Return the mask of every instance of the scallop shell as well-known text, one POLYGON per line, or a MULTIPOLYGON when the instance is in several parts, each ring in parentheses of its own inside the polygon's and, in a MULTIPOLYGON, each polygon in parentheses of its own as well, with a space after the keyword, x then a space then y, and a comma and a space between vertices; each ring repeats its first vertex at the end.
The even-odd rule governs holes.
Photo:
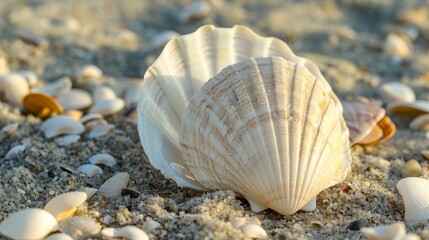
POLYGON ((326 88, 322 81, 310 73, 304 66, 287 61, 280 57, 252 58, 227 67, 205 84, 201 91, 193 97, 182 118, 182 132, 180 143, 185 163, 194 178, 208 190, 227 189, 241 194, 250 202, 253 212, 269 208, 285 215, 291 215, 310 202, 323 190, 342 181, 349 170, 351 160, 348 135, 348 130, 343 119, 341 109, 332 97, 333 93, 330 88, 326 88))
POLYGON ((79 191, 70 192, 61 194, 52 199, 45 205, 44 209, 52 214, 57 220, 57 221, 61 221, 71 216, 75 212, 77 208, 85 202, 87 198, 87 194, 83 192, 79 191))
MULTIPOLYGON (((196 32, 173 39, 165 47, 162 53, 147 71, 144 77, 138 111, 138 127, 141 141, 147 156, 154 167, 160 170, 166 176, 173 179, 179 185, 201 190, 206 189, 193 179, 192 175, 186 168, 179 149, 179 135, 181 127, 181 119, 191 97, 200 90, 204 83, 214 76, 227 66, 241 61, 250 57, 279 56, 296 63, 303 65, 331 92, 331 88, 316 66, 307 59, 296 56, 284 42, 278 39, 259 36, 247 27, 241 26, 235 26, 231 28, 218 28, 211 25, 200 27, 196 32)), ((332 97, 337 104, 338 111, 342 111, 340 103, 336 96, 332 93, 332 97)))
POLYGON ((5 236, 9 238, 16 239, 42 239, 52 232, 58 229, 57 219, 48 212, 42 209, 35 208, 31 208, 16 212, 9 216, 0 223, 0 233, 5 236))
POLYGON ((397 188, 399 192, 402 196, 405 207, 405 221, 424 221, 429 220, 429 180, 421 178, 415 177, 408 177, 400 180, 397 184, 397 188))

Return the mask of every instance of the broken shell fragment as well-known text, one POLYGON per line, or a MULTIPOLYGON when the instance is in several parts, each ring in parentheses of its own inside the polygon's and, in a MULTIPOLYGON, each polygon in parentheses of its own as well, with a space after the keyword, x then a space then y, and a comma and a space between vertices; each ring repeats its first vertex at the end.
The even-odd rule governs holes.
POLYGON ((6 154, 5 158, 8 159, 14 157, 19 153, 25 150, 26 149, 26 145, 22 144, 24 145, 19 145, 15 146, 9 150, 6 154))
POLYGON ((72 83, 71 79, 67 77, 63 77, 45 86, 33 89, 35 93, 36 92, 42 93, 51 96, 56 97, 67 92, 71 90, 72 84, 72 83))
POLYGON ((402 197, 405 207, 405 221, 424 221, 429 220, 429 180, 421 178, 415 177, 408 177, 400 180, 397 184, 397 188, 402 197))
POLYGON ((423 114, 419 116, 418 116, 409 123, 409 127, 410 129, 419 130, 429 130, 429 114, 423 114))
POLYGON ((61 194, 52 199, 45 205, 44 209, 52 214, 57 220, 57 221, 61 221, 71 216, 76 210, 76 209, 86 201, 87 197, 86 193, 79 191, 75 191, 73 192, 69 192, 61 194))
POLYGON ((85 239, 95 235, 99 233, 101 229, 100 225, 96 222, 90 218, 86 217, 76 216, 72 217, 70 217, 64 220, 59 223, 59 230, 64 233, 68 234, 70 236, 74 239, 85 239))
POLYGON ((86 108, 92 105, 92 99, 89 93, 84 90, 78 89, 73 89, 68 92, 62 94, 57 97, 57 100, 64 110, 69 110, 74 109, 81 110, 86 108))
POLYGON ((14 213, 9 216, 0 223, 0 233, 5 236, 12 239, 42 239, 52 232, 58 229, 57 219, 48 212, 42 209, 34 208, 26 209, 14 213))
POLYGON ((379 93, 383 101, 387 104, 394 102, 413 102, 417 99, 416 98, 414 91, 408 86, 399 82, 391 82, 387 83, 383 83, 379 89, 379 93))
POLYGON ((80 122, 85 125, 89 122, 96 120, 102 120, 103 118, 103 116, 101 114, 97 113, 93 113, 91 114, 87 114, 80 119, 80 122))
POLYGON ((79 166, 77 169, 78 171, 83 173, 90 177, 92 177, 96 175, 100 175, 103 174, 103 170, 98 166, 93 164, 86 164, 79 166))
POLYGON ((22 101, 23 97, 27 95, 30 91, 30 88, 28 83, 26 79, 21 75, 16 73, 14 73, 10 74, 4 75, 0 77, 0 96, 4 96, 5 100, 13 106, 17 107, 22 108, 22 101))
POLYGON ((104 116, 114 114, 122 110, 125 105, 125 103, 122 99, 118 98, 114 99, 108 99, 102 100, 98 102, 91 107, 89 111, 90 114, 94 113, 98 113, 104 116))
POLYGON ((117 229, 114 232, 114 237, 122 237, 126 239, 133 240, 149 240, 149 238, 147 234, 141 229, 135 226, 124 226, 124 227, 117 229))
POLYGON ((115 158, 109 154, 105 153, 98 153, 100 154, 96 154, 91 157, 90 158, 89 160, 91 164, 99 164, 108 166, 112 167, 113 166, 117 163, 115 158))
POLYGON ((393 224, 389 225, 373 227, 364 227, 360 229, 361 233, 366 237, 371 240, 383 240, 398 239, 402 239, 406 236, 406 231, 405 224, 401 222, 398 222, 393 224))
POLYGON ((22 102, 25 109, 36 116, 42 119, 45 119, 62 113, 63 109, 61 105, 57 102, 57 100, 50 96, 42 93, 30 93, 24 97, 22 102))
POLYGON ((64 146, 62 147, 68 146, 73 143, 78 142, 79 139, 81 138, 80 135, 75 135, 71 134, 73 135, 68 135, 56 138, 55 141, 55 143, 59 146, 64 146))
POLYGON ((84 132, 84 126, 78 121, 66 116, 56 116, 58 117, 53 117, 46 120, 41 124, 40 129, 44 134, 46 138, 50 138, 61 135, 66 134, 80 134, 84 132))
POLYGON ((103 237, 103 238, 110 239, 114 238, 114 237, 116 230, 117 229, 113 228, 107 227, 109 228, 103 228, 100 233, 103 237))
POLYGON ((113 197, 120 196, 121 194, 122 188, 126 187, 128 184, 129 178, 129 174, 125 172, 122 172, 115 175, 109 179, 98 188, 97 194, 103 195, 107 197, 113 197))

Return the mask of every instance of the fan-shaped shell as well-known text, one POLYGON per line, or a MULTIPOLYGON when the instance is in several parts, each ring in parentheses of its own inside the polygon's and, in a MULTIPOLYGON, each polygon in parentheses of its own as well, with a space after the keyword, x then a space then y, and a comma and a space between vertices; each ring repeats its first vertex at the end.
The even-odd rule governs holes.
POLYGON ((70 192, 59 195, 49 201, 43 209, 50 213, 59 221, 63 220, 71 216, 75 212, 77 208, 85 202, 87 198, 87 194, 83 192, 77 191, 73 191, 75 192, 70 192))
POLYGON ((397 188, 403 199, 405 207, 405 221, 425 221, 429 219, 429 180, 421 178, 415 177, 409 177, 400 180, 397 184, 397 188))
MULTIPOLYGON (((305 66, 320 82, 327 90, 331 88, 318 69, 311 61, 297 56, 293 53, 286 43, 278 39, 259 36, 247 27, 241 26, 235 26, 231 28, 218 28, 211 25, 200 27, 196 32, 173 39, 165 47, 158 59, 150 66, 145 75, 138 109, 139 115, 138 122, 140 138, 146 154, 152 165, 168 177, 172 178, 179 185, 204 190, 203 186, 194 180, 191 173, 186 168, 179 149, 179 137, 182 115, 189 103, 190 98, 201 89, 204 83, 217 74, 228 65, 234 64, 250 57, 279 56, 291 61, 305 66)), ((341 111, 341 106, 336 96, 332 94, 336 107, 341 111)))
POLYGON ((181 148, 186 165, 197 181, 208 189, 228 189, 241 194, 248 200, 255 211, 270 208, 285 215, 291 215, 316 197, 319 192, 343 180, 350 166, 351 157, 349 148, 348 131, 341 112, 332 96, 332 90, 326 88, 322 81, 313 75, 302 65, 290 62, 278 57, 266 57, 246 60, 228 67, 204 85, 200 92, 193 97, 182 118, 182 134, 180 140, 181 148))

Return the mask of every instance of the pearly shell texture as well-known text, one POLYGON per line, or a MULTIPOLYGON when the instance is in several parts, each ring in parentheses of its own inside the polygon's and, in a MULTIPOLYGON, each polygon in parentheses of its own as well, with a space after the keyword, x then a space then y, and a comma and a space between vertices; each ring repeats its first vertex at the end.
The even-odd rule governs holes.
POLYGON ((48 212, 42 209, 34 208, 26 209, 14 213, 9 216, 0 223, 0 233, 5 236, 9 238, 16 239, 42 239, 52 232, 58 230, 58 225, 56 219, 48 212))
POLYGON ((363 236, 364 236, 370 240, 400 240, 405 238, 406 232, 405 224, 401 222, 399 222, 389 225, 385 225, 373 227, 364 227, 360 229, 361 232, 363 236))
POLYGON ((109 166, 111 167, 117 164, 116 159, 112 156, 110 154, 104 153, 99 153, 90 157, 89 162, 92 164, 99 164, 109 166))
POLYGON ((73 192, 69 192, 61 194, 57 196, 52 199, 45 205, 44 209, 52 214, 57 220, 57 221, 61 221, 71 216, 75 212, 77 208, 85 202, 87 198, 87 194, 83 192, 79 191, 75 191, 73 192))
POLYGON ((127 187, 129 179, 129 174, 125 172, 121 172, 108 179, 107 181, 100 186, 97 192, 97 194, 103 195, 107 197, 113 197, 120 196, 121 194, 122 188, 123 188, 127 187))
POLYGON ((268 207, 284 215, 291 215, 315 198, 319 192, 342 181, 350 168, 351 159, 349 146, 348 131, 341 112, 332 96, 333 92, 303 66, 277 57, 252 58, 227 67, 204 85, 200 92, 193 97, 182 118, 182 132, 180 144, 185 164, 195 179, 207 189, 227 189, 241 194, 250 202, 253 211, 260 211, 268 207))
POLYGON ((179 148, 179 134, 181 130, 181 119, 191 97, 200 90, 204 83, 217 74, 227 66, 241 61, 250 57, 279 56, 291 61, 305 66, 312 74, 318 78, 332 96, 340 112, 342 107, 337 98, 332 92, 331 88, 316 66, 309 60, 296 56, 291 50, 286 43, 278 39, 259 36, 247 27, 237 25, 231 28, 218 28, 211 25, 205 25, 193 33, 175 38, 168 43, 156 61, 150 66, 145 74, 138 109, 138 129, 143 147, 152 165, 167 177, 173 179, 178 185, 201 190, 208 190, 193 179, 192 175, 186 167, 179 148))
POLYGON ((421 178, 415 177, 408 177, 400 180, 397 184, 397 188, 403 199, 405 207, 405 221, 424 221, 429 220, 429 180, 421 178))
POLYGON ((84 132, 84 127, 80 122, 73 119, 67 116, 59 116, 55 117, 52 117, 45 121, 41 124, 40 129, 44 134, 46 138, 51 138, 59 135, 68 134, 80 134, 84 132))

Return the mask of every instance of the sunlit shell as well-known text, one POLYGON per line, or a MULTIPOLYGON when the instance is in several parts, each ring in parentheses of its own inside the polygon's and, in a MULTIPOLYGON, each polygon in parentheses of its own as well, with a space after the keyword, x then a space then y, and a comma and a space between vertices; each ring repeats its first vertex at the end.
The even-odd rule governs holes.
POLYGON ((357 144, 366 145, 379 144, 384 142, 388 140, 393 136, 396 131, 396 127, 389 117, 385 116, 371 129, 371 130, 366 136, 357 142, 357 144))
POLYGON ((44 134, 46 138, 49 138, 65 134, 80 134, 84 132, 84 126, 78 121, 66 116, 59 116, 51 118, 50 119, 46 120, 41 124, 40 129, 44 134))
POLYGON ((69 192, 61 194, 52 199, 45 205, 44 209, 52 214, 57 220, 57 221, 61 221, 71 216, 75 212, 77 208, 85 202, 87 198, 87 194, 83 192, 77 191, 69 192))
POLYGON ((70 217, 64 220, 59 223, 59 230, 62 232, 67 234, 75 239, 85 239, 95 235, 99 233, 101 229, 101 226, 96 222, 90 218, 86 217, 76 216, 72 217, 70 217))
POLYGON ((332 97, 333 93, 331 89, 326 87, 321 80, 312 75, 304 66, 290 62, 278 57, 252 58, 227 67, 205 84, 199 93, 192 98, 182 118, 182 132, 180 144, 185 163, 184 167, 188 168, 194 178, 208 190, 227 189, 241 194, 247 199, 254 211, 260 211, 266 208, 270 208, 284 215, 291 215, 310 202, 313 203, 318 193, 327 188, 342 181, 350 168, 350 155, 348 130, 343 119, 341 107, 332 97))
MULTIPOLYGON (((192 174, 187 170, 179 148, 179 135, 181 127, 181 118, 189 103, 190 98, 201 89, 204 83, 217 74, 227 66, 252 57, 269 56, 280 56, 285 59, 305 66, 327 89, 331 89, 328 83, 314 64, 309 60, 296 56, 284 42, 278 39, 259 36, 250 29, 243 26, 235 26, 231 28, 218 28, 211 25, 200 27, 196 32, 173 39, 167 44, 159 57, 148 69, 144 78, 138 109, 138 127, 141 141, 146 154, 154 167, 173 180, 179 185, 202 190, 206 189, 192 178, 192 174)), ((340 112, 341 106, 337 97, 332 96, 340 112)))
POLYGON ((133 240, 149 240, 149 238, 147 234, 141 229, 135 226, 126 226, 115 230, 114 233, 114 237, 122 237, 126 239, 133 240))
POLYGON ((104 86, 99 86, 94 89, 93 94, 94 103, 97 103, 103 100, 106 100, 113 99, 117 98, 116 93, 110 87, 104 86))
POLYGON ((16 146, 15 146, 9 150, 6 154, 5 159, 8 159, 14 157, 21 152, 25 150, 27 146, 25 145, 18 145, 16 146))
POLYGON ((379 89, 379 93, 383 101, 387 104, 394 102, 400 101, 401 102, 413 102, 417 99, 416 98, 414 91, 408 86, 399 82, 391 82, 383 84, 382 84, 379 89))
POLYGON ((19 125, 19 123, 11 123, 2 127, 0 131, 0 141, 1 141, 6 138, 10 136, 12 133, 16 131, 19 125))
POLYGON ((71 79, 67 77, 63 77, 45 86, 33 89, 34 92, 38 92, 43 93, 50 96, 56 97, 67 92, 71 90, 72 84, 71 79))
POLYGON ((241 226, 240 229, 245 236, 251 238, 262 239, 266 239, 268 236, 265 230, 261 227, 255 224, 245 224, 241 226))
POLYGON ((88 138, 96 138, 101 137, 114 132, 115 128, 116 127, 112 124, 105 124, 101 122, 100 123, 96 123, 93 127, 89 124, 85 125, 87 126, 86 129, 91 129, 88 135, 88 138))
POLYGON ((343 110, 343 115, 350 133, 349 138, 352 145, 358 142, 368 135, 377 124, 385 115, 385 110, 381 106, 381 102, 373 100, 369 101, 342 101, 344 112, 343 110))
POLYGON ((68 110, 64 112, 62 112, 64 113, 60 115, 62 115, 70 117, 75 120, 80 120, 83 114, 83 112, 78 110, 71 109, 69 110, 68 110))
POLYGON ((64 110, 77 109, 79 110, 84 109, 92 105, 92 99, 90 94, 84 90, 80 89, 73 89, 68 92, 62 94, 57 97, 57 100, 64 110))
POLYGON ((394 102, 388 105, 386 110, 390 113, 402 114, 412 116, 417 116, 423 114, 429 113, 429 101, 418 100, 414 102, 394 102))
POLYGON ((93 164, 86 164, 79 166, 77 169, 78 171, 83 173, 90 177, 92 177, 96 175, 100 175, 103 174, 103 170, 98 166, 93 164))
POLYGON ((87 194, 87 199, 91 198, 97 191, 99 189, 89 187, 85 187, 85 188, 81 190, 83 192, 87 194))
POLYGON ((62 233, 57 233, 52 235, 51 235, 46 238, 45 240, 72 240, 74 239, 70 236, 66 234, 62 233))
POLYGON ((402 197, 405 207, 405 221, 424 221, 429 220, 429 180, 421 178, 415 177, 408 177, 400 180, 397 184, 397 188, 402 197))
POLYGON ((67 135, 65 136, 59 137, 55 139, 55 143, 59 146, 68 146, 73 143, 78 142, 79 139, 81 138, 80 135, 67 135))
POLYGON ((400 222, 399 222, 389 225, 385 225, 373 227, 364 227, 360 229, 361 232, 363 236, 364 236, 370 240, 385 240, 404 239, 404 238, 406 234, 406 229, 404 223, 400 222))
POLYGON ((384 43, 383 48, 385 54, 390 57, 399 57, 401 58, 410 56, 413 50, 413 47, 411 41, 394 33, 389 33, 391 34, 388 34, 384 43))
POLYGON ((42 239, 52 232, 58 229, 57 219, 48 212, 42 209, 35 208, 31 208, 16 212, 12 214, 5 219, 0 223, 0 233, 5 236, 9 238, 16 239, 42 239))
POLYGON ((109 166, 111 167, 117 164, 116 159, 112 156, 110 154, 104 153, 98 153, 100 154, 96 154, 91 157, 90 158, 89 160, 91 164, 99 164, 109 166))
POLYGON ((114 114, 122 110, 125 105, 125 103, 122 99, 118 98, 114 99, 108 99, 102 100, 98 102, 91 107, 89 111, 90 114, 94 113, 98 113, 104 116, 114 114))
POLYGON ((429 114, 423 114, 413 119, 409 124, 409 128, 411 129, 420 130, 418 129, 425 130, 429 130, 429 114))
POLYGON ((94 65, 86 65, 77 70, 76 75, 75 73, 76 78, 85 78, 83 79, 90 78, 98 78, 102 77, 103 74, 101 69, 98 67, 94 65))
POLYGON ((63 109, 61 105, 57 102, 57 100, 50 96, 42 93, 30 93, 24 97, 22 102, 25 109, 36 116, 42 119, 45 119, 49 117, 55 116, 62 113, 63 109))
POLYGON ((100 186, 97 192, 97 194, 103 195, 107 197, 113 197, 120 196, 122 188, 126 187, 128 184, 129 178, 129 174, 125 172, 123 172, 117 174, 110 178, 104 183, 100 186))
POLYGON ((179 14, 179 18, 182 23, 186 23, 195 20, 201 19, 205 17, 210 13, 211 9, 210 3, 204 0, 199 0, 201 1, 196 1, 184 8, 179 14))
POLYGON ((12 105, 16 107, 22 107, 22 101, 23 97, 27 95, 30 91, 30 88, 28 83, 26 79, 21 75, 16 73, 11 73, 13 74, 9 74, 1 76, 0 77, 0 96, 4 96, 5 100, 12 105))

